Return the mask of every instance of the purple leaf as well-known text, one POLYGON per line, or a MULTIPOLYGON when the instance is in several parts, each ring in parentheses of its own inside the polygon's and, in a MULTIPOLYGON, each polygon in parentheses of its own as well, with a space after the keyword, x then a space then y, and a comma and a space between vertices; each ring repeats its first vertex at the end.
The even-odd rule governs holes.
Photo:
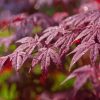
POLYGON ((66 33, 66 31, 61 27, 56 26, 54 27, 50 27, 46 29, 43 33, 44 33, 43 36, 40 37, 39 41, 41 41, 45 39, 46 39, 45 43, 48 44, 59 35, 62 35, 66 33))
POLYGON ((37 63, 40 63, 41 65, 41 69, 46 71, 50 65, 51 64, 51 60, 56 66, 61 66, 61 62, 60 57, 56 50, 54 50, 56 49, 52 47, 50 48, 41 48, 37 54, 35 55, 37 56, 34 56, 32 63, 33 68, 37 63))
POLYGON ((63 84, 70 79, 77 77, 76 78, 74 84, 74 89, 75 95, 77 91, 86 83, 87 79, 91 77, 92 73, 92 69, 90 65, 86 65, 82 67, 77 69, 70 74, 61 84, 62 85, 63 84))

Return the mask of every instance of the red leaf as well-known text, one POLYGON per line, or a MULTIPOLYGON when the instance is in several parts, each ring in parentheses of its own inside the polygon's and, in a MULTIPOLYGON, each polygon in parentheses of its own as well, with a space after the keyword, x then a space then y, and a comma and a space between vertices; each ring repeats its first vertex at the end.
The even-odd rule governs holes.
POLYGON ((12 63, 10 59, 8 58, 10 57, 4 56, 6 57, 1 57, 0 60, 0 70, 1 68, 0 73, 1 74, 5 72, 11 72, 12 70, 11 66, 12 68, 12 63))
POLYGON ((79 38, 77 41, 76 39, 73 43, 79 44, 81 41, 79 38))
POLYGON ((25 19, 20 17, 19 17, 15 17, 17 18, 13 19, 12 23, 13 21, 13 23, 22 21, 23 20, 25 19))
POLYGON ((41 65, 41 69, 46 72, 47 71, 49 66, 50 66, 51 62, 52 61, 57 67, 60 66, 61 66, 61 62, 59 53, 55 50, 56 49, 52 47, 48 48, 45 47, 38 50, 40 51, 35 55, 37 56, 34 56, 32 63, 33 68, 37 63, 40 63, 41 65))
POLYGON ((9 22, 8 20, 4 20, 0 21, 0 26, 1 28, 6 27, 8 26, 9 22))
POLYGON ((64 81, 65 82, 60 83, 63 84, 70 79, 74 78, 75 76, 76 78, 76 79, 74 83, 74 94, 76 94, 79 89, 86 83, 87 79, 89 79, 92 75, 93 72, 91 71, 93 70, 90 65, 86 65, 82 67, 77 69, 70 74, 64 81))

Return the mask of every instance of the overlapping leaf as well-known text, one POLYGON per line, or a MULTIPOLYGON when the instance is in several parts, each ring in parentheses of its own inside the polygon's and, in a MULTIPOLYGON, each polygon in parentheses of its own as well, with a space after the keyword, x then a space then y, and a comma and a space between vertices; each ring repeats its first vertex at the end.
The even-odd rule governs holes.
POLYGON ((71 64, 71 68, 73 65, 74 64, 89 50, 90 52, 90 57, 91 63, 93 66, 96 62, 97 58, 99 54, 100 46, 100 44, 93 42, 95 41, 91 41, 86 43, 85 41, 83 44, 81 44, 74 49, 71 53, 75 53, 72 59, 71 64))
MULTIPOLYGON (((34 38, 30 37, 26 37, 16 42, 18 43, 22 43, 13 53, 7 56, 9 58, 10 58, 11 63, 12 61, 12 65, 16 70, 20 69, 20 68, 27 59, 28 58, 29 58, 31 54, 34 50, 34 49, 40 45, 42 45, 37 41, 38 37, 37 36, 34 38)), ((2 61, 3 64, 1 64, 2 67, 4 63, 2 61)), ((0 59, 2 59, 1 57, 0 59)))
POLYGON ((99 56, 100 45, 100 41, 99 43, 100 39, 99 41, 100 35, 100 33, 99 22, 96 22, 96 24, 90 24, 89 27, 88 25, 86 29, 79 34, 75 40, 80 39, 81 37, 82 41, 81 44, 75 48, 76 49, 71 52, 74 53, 75 53, 73 58, 72 61, 71 66, 75 63, 80 59, 80 56, 81 58, 83 54, 84 55, 89 49, 90 51, 90 59, 92 64, 94 65, 96 61, 98 54, 99 56))
POLYGON ((10 55, 10 56, 12 63, 12 64, 15 68, 20 69, 18 68, 22 66, 22 65, 34 50, 35 48, 39 46, 40 43, 39 43, 37 39, 38 39, 37 35, 35 38, 30 37, 26 37, 22 39, 17 41, 17 43, 20 42, 18 43, 23 43, 14 51, 15 52, 10 55))
POLYGON ((21 52, 15 52, 9 55, 10 60, 12 64, 12 66, 15 70, 19 70, 29 56, 29 54, 28 56, 25 52, 19 51, 21 52))
POLYGON ((34 28, 34 27, 38 26, 41 27, 41 31, 42 30, 50 26, 52 26, 56 23, 53 21, 53 19, 46 15, 42 13, 36 13, 32 15, 23 20, 20 25, 16 27, 16 35, 17 37, 15 38, 19 39, 26 36, 32 36, 32 32, 34 28))
POLYGON ((61 84, 63 84, 70 79, 77 77, 76 78, 74 84, 74 89, 75 95, 77 91, 86 83, 87 79, 89 79, 92 75, 93 71, 92 73, 93 70, 90 65, 86 65, 82 67, 77 69, 70 74, 61 84))
POLYGON ((84 30, 79 34, 75 40, 82 38, 83 39, 82 42, 84 42, 95 39, 97 35, 97 41, 95 42, 99 41, 100 33, 100 29, 98 20, 96 20, 96 21, 88 25, 85 30, 84 30))
POLYGON ((30 37, 26 37, 17 41, 17 43, 23 43, 14 51, 19 51, 17 52, 22 51, 28 53, 26 54, 31 54, 35 48, 41 45, 41 44, 38 40, 38 36, 36 34, 35 38, 30 37))
MULTIPOLYGON (((76 29, 78 27, 79 27, 84 24, 87 25, 87 24, 95 22, 95 20, 98 20, 99 22, 100 12, 99 10, 91 10, 93 11, 83 12, 85 13, 80 13, 70 17, 67 18, 60 24, 65 27, 68 26, 70 26, 67 28, 76 29)), ((85 25, 84 27, 86 27, 85 25)))
POLYGON ((60 48, 59 51, 59 52, 61 56, 61 57, 68 52, 69 49, 72 44, 73 41, 77 35, 78 34, 73 34, 75 33, 71 34, 66 34, 61 37, 55 42, 54 46, 60 48))
MULTIPOLYGON (((34 68, 36 64, 40 64, 42 70, 46 71, 54 65, 55 65, 58 67, 62 65, 61 58, 64 54, 64 57, 68 51, 70 47, 74 42, 75 41, 79 39, 81 40, 80 44, 70 53, 75 53, 72 59, 71 65, 69 66, 73 66, 83 55, 89 51, 90 55, 89 54, 90 58, 91 63, 90 63, 93 67, 93 68, 89 65, 84 66, 81 68, 77 69, 70 74, 64 82, 72 78, 76 77, 76 79, 74 85, 74 90, 75 94, 86 82, 88 78, 89 79, 92 76, 91 80, 92 79, 93 81, 93 73, 95 77, 94 79, 99 80, 98 72, 96 75, 95 64, 98 56, 100 56, 100 11, 98 10, 91 10, 93 11, 89 11, 82 13, 80 13, 71 17, 66 18, 63 22, 61 22, 59 26, 57 26, 46 28, 49 26, 54 25, 50 19, 44 15, 43 14, 39 14, 33 15, 24 19, 21 20, 23 20, 17 28, 16 37, 21 38, 27 36, 31 36, 32 34, 33 27, 36 25, 39 25, 45 29, 41 34, 40 37, 36 36, 35 38, 29 37, 24 38, 16 42, 21 44, 13 53, 8 55, 9 56, 1 57, 0 60, 0 68, 2 68, 8 59, 10 60, 13 67, 17 70, 21 69, 20 68, 26 61, 31 55, 32 59, 32 67, 30 68, 34 68), (36 54, 32 55, 33 50, 37 51, 36 54)), ((6 42, 4 40, 3 42, 4 44, 6 42)), ((17 20, 13 20, 12 22, 16 21, 17 20)), ((8 43, 7 46, 9 44, 7 41, 6 43, 8 43)), ((96 81, 99 83, 100 83, 100 82, 96 81)), ((100 59, 99 62, 100 64, 100 59)))
POLYGON ((71 66, 72 68, 73 64, 75 64, 86 52, 90 49, 91 45, 95 42, 89 42, 91 43, 87 43, 81 44, 74 49, 71 53, 75 53, 72 59, 70 67, 71 66))
POLYGON ((58 37, 56 36, 59 36, 60 34, 60 36, 66 33, 66 29, 65 31, 63 27, 56 26, 54 27, 50 27, 46 29, 43 33, 43 36, 40 37, 39 41, 41 41, 45 39, 46 39, 45 43, 48 44, 53 40, 56 38, 58 37))
POLYGON ((39 49, 39 51, 33 59, 32 64, 33 67, 38 63, 42 64, 41 65, 41 69, 46 71, 51 64, 51 60, 56 66, 61 66, 61 64, 60 55, 59 55, 54 47, 48 48, 44 47, 44 48, 39 49))

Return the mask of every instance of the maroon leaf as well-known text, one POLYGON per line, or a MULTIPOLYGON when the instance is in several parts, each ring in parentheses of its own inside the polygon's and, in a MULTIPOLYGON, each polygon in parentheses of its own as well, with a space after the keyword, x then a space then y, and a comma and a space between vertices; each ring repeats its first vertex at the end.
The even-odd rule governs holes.
POLYGON ((0 57, 0 68, 1 70, 7 60, 8 58, 8 56, 3 56, 5 57, 0 57))
POLYGON ((91 77, 92 73, 92 67, 91 69, 90 65, 86 65, 82 67, 77 69, 70 74, 61 84, 63 84, 67 81, 72 78, 75 78, 76 77, 74 84, 74 91, 76 95, 76 92, 87 82, 87 78, 88 79, 91 77))
POLYGON ((55 49, 56 48, 50 47, 52 48, 48 48, 44 47, 45 48, 41 48, 37 54, 33 59, 32 64, 33 67, 38 63, 42 64, 41 65, 41 69, 46 71, 50 65, 52 60, 53 63, 54 62, 55 65, 57 66, 61 66, 61 62, 60 57, 59 55, 55 49))
POLYGON ((22 39, 17 41, 17 43, 23 43, 14 51, 19 51, 17 52, 22 51, 29 55, 30 54, 31 54, 36 47, 40 45, 41 45, 39 41, 38 43, 38 37, 36 35, 35 38, 30 37, 26 37, 22 39))
POLYGON ((12 63, 13 68, 17 70, 19 70, 28 57, 29 56, 25 54, 27 53, 23 52, 19 51, 21 52, 15 52, 10 55, 9 56, 12 63))
POLYGON ((70 65, 72 68, 73 64, 75 64, 91 48, 91 45, 93 45, 94 41, 91 41, 83 44, 81 44, 75 48, 71 53, 75 53, 73 57, 70 65), (76 53, 75 53, 76 52, 76 53))
POLYGON ((39 41, 41 41, 46 38, 46 39, 45 43, 48 44, 60 34, 61 35, 65 34, 67 32, 62 28, 64 27, 60 27, 56 26, 54 27, 50 27, 46 29, 43 33, 44 33, 44 35, 40 37, 39 41))

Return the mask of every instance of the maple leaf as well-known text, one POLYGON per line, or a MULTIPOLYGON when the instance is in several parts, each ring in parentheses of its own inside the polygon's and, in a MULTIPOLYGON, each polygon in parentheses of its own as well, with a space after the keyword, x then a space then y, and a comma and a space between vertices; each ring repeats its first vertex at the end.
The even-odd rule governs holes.
POLYGON ((12 66, 15 70, 19 70, 29 56, 30 55, 28 55, 24 52, 20 52, 22 51, 18 52, 15 52, 9 55, 10 60, 12 64, 12 66))
POLYGON ((35 27, 40 27, 41 31, 40 29, 40 32, 36 32, 39 33, 46 28, 50 26, 52 26, 56 24, 54 20, 52 19, 54 18, 51 18, 45 14, 41 13, 35 13, 30 16, 28 16, 24 14, 15 15, 10 17, 8 20, 7 28, 15 29, 14 38, 15 36, 14 41, 15 41, 27 36, 33 36, 33 29, 37 28, 35 27))
POLYGON ((86 65, 73 71, 61 84, 61 85, 65 83, 67 81, 71 79, 76 77, 74 84, 73 88, 74 86, 74 93, 76 94, 79 89, 87 82, 87 78, 88 79, 92 76, 93 70, 91 66, 90 65, 86 65))
POLYGON ((0 57, 0 68, 1 70, 3 66, 8 59, 8 56, 3 56, 5 57, 0 57))
POLYGON ((89 41, 95 39, 97 43, 98 41, 99 43, 100 34, 100 30, 98 18, 95 22, 91 23, 87 26, 85 30, 84 30, 77 36, 75 40, 82 38, 82 42, 89 41), (97 36, 97 41, 96 39, 97 36))
POLYGON ((70 48, 70 46, 71 46, 73 41, 77 35, 78 34, 72 33, 74 34, 66 34, 61 37, 55 42, 54 46, 60 48, 59 51, 59 52, 61 56, 61 57, 65 54, 67 53, 70 48))
POLYGON ((45 39, 46 39, 45 42, 47 44, 48 44, 53 40, 56 38, 57 38, 57 36, 65 34, 67 31, 63 29, 65 28, 58 26, 53 26, 55 27, 50 27, 43 31, 43 36, 40 37, 39 41, 41 41, 45 39))
POLYGON ((70 54, 73 53, 75 53, 72 59, 70 66, 72 67, 74 63, 75 64, 89 49, 90 51, 90 59, 92 64, 94 65, 96 61, 97 57, 99 53, 100 47, 99 46, 100 44, 94 42, 94 41, 90 41, 88 42, 84 42, 84 43, 77 46, 70 54))
POLYGON ((26 52, 26 54, 31 54, 36 47, 40 45, 41 45, 39 41, 38 40, 38 36, 36 34, 35 38, 30 37, 26 37, 21 39, 16 42, 18 43, 22 43, 15 51, 15 52, 18 51, 18 52, 21 51, 26 52))
POLYGON ((72 59, 70 66, 72 67, 74 63, 75 64, 86 52, 90 49, 90 46, 95 42, 92 43, 91 41, 90 43, 86 43, 78 45, 70 54, 73 53, 75 53, 72 59))
POLYGON ((99 54, 100 48, 100 44, 96 43, 92 46, 91 45, 90 52, 90 59, 92 66, 97 66, 95 64, 98 56, 99 54))
POLYGON ((38 63, 42 64, 41 65, 41 69, 45 71, 47 71, 48 67, 51 65, 51 61, 57 66, 61 66, 61 63, 60 56, 57 52, 54 47, 47 48, 45 47, 38 50, 40 51, 35 55, 37 56, 34 56, 32 63, 32 67, 33 67, 38 63))
POLYGON ((94 66, 94 65, 96 62, 97 56, 99 55, 100 45, 100 33, 99 22, 96 22, 96 25, 95 23, 91 24, 88 25, 86 29, 81 32, 76 38, 74 41, 80 39, 81 39, 81 44, 75 48, 76 49, 72 51, 72 53, 76 53, 75 54, 72 60, 71 66, 79 60, 81 56, 85 54, 89 49, 90 51, 90 59, 93 66, 94 66))
POLYGON ((39 43, 37 39, 39 38, 36 36, 35 37, 35 38, 30 37, 26 37, 17 41, 17 43, 22 43, 13 53, 9 55, 10 59, 12 62, 13 67, 18 70, 19 68, 20 70, 20 68, 27 59, 27 57, 28 59, 30 55, 38 45, 39 43))
MULTIPOLYGON (((24 63, 30 56, 32 52, 33 52, 35 48, 39 46, 39 42, 37 41, 38 37, 39 36, 35 36, 35 38, 30 37, 26 37, 17 41, 17 43, 23 43, 11 54, 10 54, 7 56, 10 60, 14 69, 19 70, 20 68, 24 63)), ((3 65, 1 62, 1 66, 3 66, 4 62, 3 65)), ((5 62, 7 60, 6 58, 5 62)))
POLYGON ((90 24, 96 21, 97 20, 98 20, 97 23, 99 21, 100 13, 100 11, 98 10, 91 10, 93 11, 89 11, 82 13, 77 14, 67 18, 60 23, 61 27, 62 25, 63 27, 69 29, 67 30, 71 30, 71 31, 81 27, 81 26, 85 28, 87 28, 85 27, 89 25, 87 24, 90 24))
POLYGON ((51 26, 55 25, 55 21, 54 23, 53 19, 46 15, 42 13, 35 13, 32 15, 27 17, 23 20, 21 21, 20 25, 16 27, 16 38, 20 37, 19 38, 19 39, 26 36, 32 36, 32 32, 35 26, 40 26, 42 30, 50 26, 51 26))
POLYGON ((21 69, 20 68, 26 60, 28 57, 29 56, 25 54, 27 53, 20 51, 21 52, 15 51, 17 52, 14 52, 11 54, 7 56, 1 57, 0 60, 0 68, 5 67, 5 63, 8 64, 10 63, 8 62, 10 62, 12 66, 10 66, 17 70, 21 69))

